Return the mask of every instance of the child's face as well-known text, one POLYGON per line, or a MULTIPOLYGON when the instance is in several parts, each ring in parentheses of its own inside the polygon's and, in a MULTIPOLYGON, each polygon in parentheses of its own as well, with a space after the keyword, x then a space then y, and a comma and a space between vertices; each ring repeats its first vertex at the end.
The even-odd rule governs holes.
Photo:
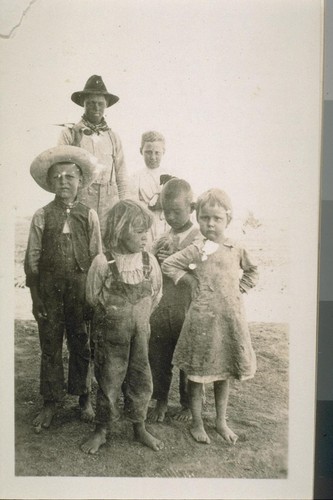
POLYGON ((184 194, 173 198, 169 198, 165 199, 162 196, 162 205, 165 218, 168 224, 174 229, 178 230, 182 228, 188 221, 190 217, 192 211, 191 204, 184 194))
POLYGON ((80 172, 78 168, 75 164, 69 163, 63 163, 54 165, 49 169, 48 176, 48 181, 52 190, 56 194, 57 198, 61 199, 64 203, 70 203, 74 201, 77 195, 78 189, 82 181, 82 177, 80 172))
POLYGON ((143 147, 141 150, 141 154, 143 155, 146 166, 151 169, 159 168, 164 152, 164 145, 162 141, 155 141, 153 142, 145 142, 143 147))
POLYGON ((225 209, 217 205, 211 206, 207 204, 200 208, 198 219, 200 230, 204 237, 214 242, 221 243, 224 239, 224 233, 226 228, 228 224, 228 217, 225 209))
POLYGON ((121 242, 121 251, 124 253, 137 253, 143 251, 146 245, 147 241, 147 232, 148 232, 146 227, 142 225, 134 225, 127 231, 124 237, 121 242))

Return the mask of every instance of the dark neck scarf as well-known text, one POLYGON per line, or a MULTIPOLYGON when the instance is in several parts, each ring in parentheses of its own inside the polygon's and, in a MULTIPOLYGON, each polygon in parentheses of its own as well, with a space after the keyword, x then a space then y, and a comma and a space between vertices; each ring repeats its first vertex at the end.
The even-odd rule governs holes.
POLYGON ((102 121, 98 124, 94 124, 90 122, 87 118, 85 114, 82 116, 82 120, 85 126, 89 128, 92 132, 97 134, 98 135, 99 135, 101 131, 105 131, 109 130, 109 128, 103 116, 102 121))

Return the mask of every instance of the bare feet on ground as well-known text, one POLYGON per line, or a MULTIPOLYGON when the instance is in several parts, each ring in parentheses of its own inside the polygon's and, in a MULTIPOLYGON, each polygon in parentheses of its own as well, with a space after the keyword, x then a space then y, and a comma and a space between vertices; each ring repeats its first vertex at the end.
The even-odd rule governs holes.
POLYGON ((196 424, 192 423, 192 425, 190 428, 190 432, 192 436, 197 442, 201 443, 210 444, 210 439, 206 432, 202 423, 198 423, 196 424))
POLYGON ((163 401, 158 401, 157 399, 155 407, 148 410, 148 414, 147 418, 148 422, 153 423, 161 423, 164 421, 167 410, 167 403, 163 401))
POLYGON ((99 449, 102 445, 106 443, 106 431, 104 430, 96 430, 92 436, 85 442, 81 445, 81 450, 86 453, 89 454, 96 454, 99 449))
POLYGON ((82 420, 86 422, 93 422, 95 415, 94 411, 91 404, 90 395, 88 394, 84 394, 79 397, 79 404, 81 411, 81 420, 82 420))
POLYGON ((191 412, 189 408, 182 407, 182 408, 175 413, 174 412, 173 419, 182 422, 187 422, 191 421, 192 417, 192 416, 191 412))
POLYGON ((238 435, 233 432, 226 424, 218 421, 216 421, 216 429, 219 434, 230 444, 235 444, 238 439, 238 435))
POLYGON ((134 424, 133 427, 134 431, 135 439, 139 442, 155 451, 159 451, 163 449, 164 447, 164 443, 160 440, 156 438, 146 430, 144 424, 134 424))
POLYGON ((33 424, 35 427, 35 432, 38 433, 43 429, 41 428, 49 428, 52 421, 53 417, 56 412, 56 405, 53 401, 48 403, 44 403, 44 405, 41 411, 35 419, 34 418, 33 424))

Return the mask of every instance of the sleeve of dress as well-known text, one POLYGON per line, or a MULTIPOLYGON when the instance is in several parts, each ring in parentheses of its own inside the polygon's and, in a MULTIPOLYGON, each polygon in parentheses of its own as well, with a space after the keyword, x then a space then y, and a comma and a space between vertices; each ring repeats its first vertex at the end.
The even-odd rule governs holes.
POLYGON ((240 266, 243 271, 242 276, 240 280, 240 289, 242 293, 246 293, 257 284, 259 277, 258 269, 256 264, 250 256, 246 249, 242 248, 240 250, 240 266))
POLYGON ((25 255, 24 265, 24 269, 26 276, 26 287, 37 286, 39 283, 39 263, 41 255, 42 247, 42 237, 45 225, 44 211, 42 207, 34 214, 31 222, 29 234, 27 247, 25 255))
POLYGON ((119 199, 124 199, 129 196, 128 185, 128 179, 127 172, 123 150, 121 141, 117 133, 112 132, 114 137, 115 143, 115 166, 116 180, 118 189, 119 199))
POLYGON ((150 252, 149 259, 151 267, 151 275, 153 293, 152 300, 152 312, 155 310, 162 296, 162 275, 160 267, 156 258, 150 252))
POLYGON ((86 301, 90 306, 95 307, 99 300, 99 295, 101 291, 107 274, 108 268, 107 261, 105 255, 101 253, 94 258, 88 272, 86 284, 86 301))
POLYGON ((187 273, 185 272, 190 272, 191 268, 190 266, 191 264, 195 265, 199 258, 199 247, 195 244, 191 244, 184 249, 177 252, 165 259, 161 266, 162 272, 167 276, 173 280, 175 284, 187 273))
POLYGON ((67 127, 66 127, 61 130, 58 140, 58 145, 70 145, 72 144, 74 139, 72 135, 71 130, 67 127))
POLYGON ((89 247, 90 257, 92 261, 95 257, 95 256, 102 252, 102 243, 101 238, 100 225, 97 213, 94 209, 90 209, 88 221, 89 225, 89 247))

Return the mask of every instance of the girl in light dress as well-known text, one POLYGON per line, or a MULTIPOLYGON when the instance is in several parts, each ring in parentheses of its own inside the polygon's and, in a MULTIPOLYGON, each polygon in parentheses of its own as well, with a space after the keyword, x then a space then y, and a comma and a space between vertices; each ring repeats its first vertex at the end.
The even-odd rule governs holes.
POLYGON ((258 278, 257 268, 246 250, 228 239, 225 234, 226 229, 232 218, 232 207, 228 196, 223 190, 211 189, 200 196, 197 202, 197 218, 201 232, 205 239, 201 242, 196 242, 167 258, 162 265, 162 271, 176 283, 186 283, 192 288, 192 301, 183 325, 173 358, 173 364, 185 372, 188 378, 188 388, 192 418, 190 432, 197 442, 210 443, 210 439, 204 428, 202 416, 202 396, 203 384, 214 382, 214 390, 216 413, 216 431, 229 443, 235 444, 239 437, 227 425, 226 415, 229 393, 229 381, 233 378, 240 380, 252 378, 256 370, 256 358, 251 344, 251 340, 245 313, 242 294, 255 286, 258 278))

